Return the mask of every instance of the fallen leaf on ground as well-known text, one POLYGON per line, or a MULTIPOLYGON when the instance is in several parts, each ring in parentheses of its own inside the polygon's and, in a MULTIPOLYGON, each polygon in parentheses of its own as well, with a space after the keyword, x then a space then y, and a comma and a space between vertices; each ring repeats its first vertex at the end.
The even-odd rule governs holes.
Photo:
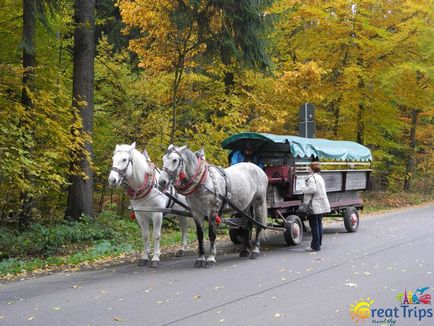
POLYGON ((122 322, 124 320, 122 318, 118 317, 113 317, 113 320, 118 322, 122 322))
POLYGON ((29 321, 34 319, 36 317, 31 316, 33 317, 30 317, 26 320, 30 320, 29 321))
POLYGON ((200 299, 201 297, 201 295, 196 295, 192 298, 196 299, 200 299))
POLYGON ((357 284, 353 283, 346 283, 345 286, 350 287, 357 287, 357 284))
POLYGON ((276 313, 274 316, 274 318, 281 318, 286 316, 288 315, 284 314, 276 313))
POLYGON ((58 311, 62 309, 59 307, 53 307, 53 310, 58 311))

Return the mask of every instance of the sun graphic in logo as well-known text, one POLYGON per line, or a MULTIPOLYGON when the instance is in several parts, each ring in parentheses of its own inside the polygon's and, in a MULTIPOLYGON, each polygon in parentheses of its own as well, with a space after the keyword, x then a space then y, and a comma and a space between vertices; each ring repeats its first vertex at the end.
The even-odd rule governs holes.
POLYGON ((375 300, 372 300, 368 297, 366 300, 362 298, 354 304, 351 304, 350 309, 350 313, 352 320, 356 322, 356 323, 363 322, 369 317, 370 317, 371 312, 370 308, 372 304, 373 304, 375 300))

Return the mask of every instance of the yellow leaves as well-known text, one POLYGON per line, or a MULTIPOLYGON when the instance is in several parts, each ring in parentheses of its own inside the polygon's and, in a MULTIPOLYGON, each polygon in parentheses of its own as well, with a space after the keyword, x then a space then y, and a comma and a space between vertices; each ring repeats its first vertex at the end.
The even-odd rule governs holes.
POLYGON ((177 26, 172 15, 173 12, 179 4, 175 1, 165 0, 153 1, 155 0, 139 0, 135 1, 125 0, 119 0, 118 5, 121 13, 122 19, 129 27, 124 31, 127 32, 131 28, 138 28, 141 32, 140 37, 130 40, 129 46, 130 50, 138 54, 140 61, 139 66, 143 68, 158 71, 166 71, 174 68, 178 63, 180 57, 182 56, 188 66, 192 64, 191 58, 195 55, 199 49, 197 46, 197 27, 193 22, 193 17, 188 17, 189 21, 182 27, 177 26))

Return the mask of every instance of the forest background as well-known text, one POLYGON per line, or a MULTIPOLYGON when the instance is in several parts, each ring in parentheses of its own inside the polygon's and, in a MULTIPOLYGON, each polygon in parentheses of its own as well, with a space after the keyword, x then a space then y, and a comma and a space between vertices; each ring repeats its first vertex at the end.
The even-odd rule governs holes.
MULTIPOLYGON (((388 1, 196 0, 89 0, 0 0, 0 258, 6 266, 22 255, 46 255, 62 252, 58 248, 69 242, 101 240, 114 235, 112 231, 97 232, 93 219, 108 212, 122 216, 128 203, 121 191, 108 190, 107 177, 115 144, 136 142, 139 149, 146 149, 158 166, 169 143, 187 144, 194 149, 205 147, 207 159, 214 164, 227 165, 227 152, 221 149, 220 142, 231 134, 247 130, 280 134, 297 134, 299 105, 309 101, 316 106, 317 137, 356 141, 370 148, 373 154, 372 190, 390 193, 402 191, 430 195, 434 192, 434 1, 388 1), (51 231, 50 227, 77 228, 77 223, 85 220, 87 226, 71 236, 66 229, 51 231), (29 248, 39 240, 42 245, 33 253, 29 248)), ((102 250, 113 245, 113 241, 103 245, 102 250)))

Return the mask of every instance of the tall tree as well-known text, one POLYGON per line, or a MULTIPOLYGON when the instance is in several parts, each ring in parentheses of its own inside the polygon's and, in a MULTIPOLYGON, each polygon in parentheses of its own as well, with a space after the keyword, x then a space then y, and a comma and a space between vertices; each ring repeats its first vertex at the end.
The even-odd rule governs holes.
POLYGON ((74 20, 75 24, 73 56, 73 107, 78 108, 74 113, 74 118, 75 124, 72 131, 73 136, 79 135, 80 137, 75 148, 71 154, 72 157, 70 170, 71 174, 68 192, 67 206, 65 216, 76 219, 83 214, 93 216, 93 173, 91 164, 91 160, 93 155, 93 148, 91 140, 93 125, 93 99, 95 42, 94 38, 95 32, 95 0, 76 0, 74 6, 74 20), (78 117, 75 112, 80 112, 78 117))
MULTIPOLYGON (((20 126, 29 140, 25 144, 25 153, 31 153, 32 141, 32 111, 33 107, 31 95, 34 89, 34 73, 36 66, 35 41, 36 29, 36 1, 32 0, 23 0, 23 21, 22 44, 22 63, 23 69, 22 86, 21 103, 24 107, 27 113, 20 121, 20 126)), ((31 215, 32 197, 27 191, 23 191, 21 194, 22 207, 19 213, 19 224, 24 225, 30 223, 31 215)), ((30 178, 27 172, 25 178, 30 178)))

